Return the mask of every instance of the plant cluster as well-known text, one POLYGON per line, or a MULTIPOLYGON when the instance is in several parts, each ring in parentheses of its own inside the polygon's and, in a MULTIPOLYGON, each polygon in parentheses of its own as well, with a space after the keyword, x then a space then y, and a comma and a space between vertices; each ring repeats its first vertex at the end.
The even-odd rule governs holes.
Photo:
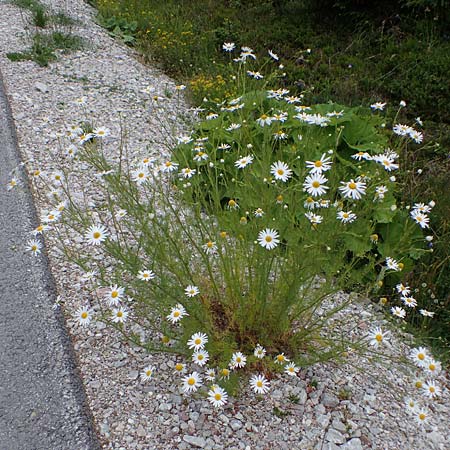
MULTIPOLYGON (((411 209, 396 200, 399 188, 395 174, 407 149, 423 141, 423 133, 408 125, 387 122, 383 114, 384 102, 373 103, 369 110, 349 108, 334 104, 307 105, 284 89, 266 89, 263 68, 270 79, 270 64, 279 65, 278 56, 271 50, 260 66, 252 49, 245 47, 233 58, 236 86, 242 95, 216 104, 189 134, 179 135, 173 153, 162 159, 146 157, 133 161, 122 146, 116 162, 102 144, 110 132, 108 128, 76 123, 61 135, 61 168, 45 175, 37 167, 30 171, 38 186, 50 189, 51 204, 26 247, 32 254, 40 254, 43 234, 54 232, 68 259, 83 270, 82 280, 91 299, 74 313, 80 326, 88 326, 93 319, 107 323, 129 341, 150 351, 167 351, 181 356, 175 366, 183 393, 203 392, 214 407, 224 406, 245 376, 251 389, 260 396, 269 393, 271 379, 276 376, 295 377, 303 366, 343 356, 350 348, 381 356, 382 347, 389 339, 389 332, 375 326, 363 337, 350 333, 342 311, 353 298, 334 295, 345 287, 356 286, 363 292, 379 288, 386 277, 396 276, 427 251, 423 231, 429 231, 429 214, 435 202, 414 204, 411 209), (89 167, 95 172, 87 186, 77 186, 80 172, 89 167)), ((434 379, 441 365, 420 347, 411 357, 428 374, 418 387, 431 400, 440 395, 440 387, 434 379)), ((392 320, 402 320, 417 304, 407 285, 396 285, 404 306, 392 307, 392 320)), ((412 408, 418 422, 424 424, 430 414, 421 401, 412 408)), ((153 376, 157 368, 147 365, 140 375, 144 382, 153 376)), ((231 54, 237 46, 226 42, 223 49, 231 54)), ((423 309, 423 315, 429 317, 434 312, 423 309)), ((84 108, 85 98, 76 102, 84 108)))
POLYGON ((82 38, 71 33, 71 26, 77 22, 62 11, 53 13, 44 5, 37 0, 15 0, 14 4, 30 11, 31 16, 28 20, 30 25, 34 27, 34 32, 30 34, 31 46, 29 49, 21 52, 11 52, 6 55, 11 61, 16 61, 31 60, 43 67, 48 66, 49 62, 53 61, 57 59, 56 51, 58 50, 67 52, 76 50, 82 47, 83 43, 82 38))

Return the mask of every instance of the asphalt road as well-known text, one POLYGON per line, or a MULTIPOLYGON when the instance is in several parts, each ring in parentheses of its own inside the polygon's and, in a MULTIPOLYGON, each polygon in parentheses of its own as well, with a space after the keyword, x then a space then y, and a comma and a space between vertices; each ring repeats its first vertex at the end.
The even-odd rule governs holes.
POLYGON ((52 308, 55 298, 54 284, 45 254, 34 256, 24 251, 27 241, 32 237, 29 232, 37 226, 36 213, 25 175, 21 175, 22 186, 8 192, 6 188, 11 170, 19 165, 20 159, 16 143, 15 129, 0 73, 0 450, 92 450, 100 448, 94 432, 81 383, 75 367, 73 349, 65 328, 62 313, 52 308))

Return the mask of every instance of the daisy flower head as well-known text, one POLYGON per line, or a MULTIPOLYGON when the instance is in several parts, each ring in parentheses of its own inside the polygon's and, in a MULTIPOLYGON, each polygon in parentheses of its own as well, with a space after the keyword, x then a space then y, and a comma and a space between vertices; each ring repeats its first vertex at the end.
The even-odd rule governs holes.
POLYGON ((437 361, 430 357, 427 357, 423 366, 427 373, 432 376, 436 376, 440 372, 442 368, 441 363, 437 361))
POLYGON ((29 240, 26 245, 25 249, 26 251, 30 251, 33 255, 37 255, 40 253, 41 253, 42 244, 37 240, 29 240))
POLYGON ((274 362, 277 364, 286 364, 284 363, 291 361, 283 354, 285 353, 280 353, 274 358, 274 362))
POLYGON ((369 342, 371 346, 378 347, 382 345, 387 339, 388 334, 390 333, 388 331, 384 331, 379 327, 372 329, 369 336, 370 342, 369 342))
POLYGON ((358 161, 365 160, 371 160, 372 158, 370 154, 366 152, 361 151, 355 154, 351 155, 352 158, 358 161))
POLYGON ((215 380, 216 374, 216 373, 214 368, 210 368, 205 371, 205 379, 212 382, 215 380))
POLYGON ((307 197, 307 198, 304 203, 304 206, 305 208, 310 210, 315 209, 315 208, 320 206, 318 202, 311 197, 307 197))
POLYGON ((395 316, 402 319, 406 317, 406 312, 403 308, 399 307, 392 307, 391 309, 391 313, 395 316))
POLYGON ((189 179, 193 177, 196 173, 196 169, 192 169, 188 167, 181 169, 179 176, 182 178, 187 179, 189 179))
POLYGON ((381 102, 377 102, 375 103, 370 105, 370 108, 375 111, 377 110, 382 111, 386 105, 386 103, 381 102))
POLYGON ((204 348, 205 344, 208 342, 208 338, 206 334, 205 333, 197 332, 191 336, 190 340, 187 341, 187 344, 188 348, 196 350, 200 350, 204 348))
POLYGON ((329 187, 325 185, 329 180, 320 173, 314 173, 307 176, 303 185, 303 190, 307 192, 313 197, 317 197, 325 194, 329 187))
POLYGON ((86 306, 85 307, 81 307, 76 311, 75 316, 80 326, 85 326, 89 325, 92 319, 92 311, 93 310, 86 306))
POLYGON ((266 250, 271 250, 275 248, 279 243, 280 242, 279 237, 279 235, 277 231, 273 229, 266 228, 266 229, 259 232, 257 241, 262 247, 268 249, 266 250))
POLYGON ((263 217, 265 213, 262 209, 263 208, 257 208, 253 213, 255 217, 259 218, 263 217))
POLYGON ((240 352, 234 352, 231 359, 230 365, 229 365, 231 369, 242 368, 246 365, 246 356, 244 355, 240 352))
POLYGON ((104 127, 97 127, 99 128, 95 128, 93 131, 94 136, 98 138, 104 138, 110 135, 110 131, 108 128, 104 127))
POLYGON ((281 161, 277 161, 277 162, 272 164, 270 168, 270 173, 274 176, 276 180, 279 180, 283 182, 287 182, 289 178, 291 178, 292 174, 292 170, 290 169, 289 168, 287 164, 281 161))
POLYGON ((344 212, 346 211, 339 211, 337 214, 337 219, 341 221, 343 223, 351 223, 357 218, 356 214, 352 213, 352 211, 344 212))
POLYGON ((112 285, 114 286, 110 286, 108 293, 107 292, 105 299, 109 301, 109 306, 115 306, 119 305, 121 299, 123 298, 125 290, 124 288, 117 285, 112 285))
POLYGON ((441 388, 438 386, 434 380, 429 379, 425 381, 421 389, 422 389, 423 396, 424 395, 431 399, 438 397, 442 394, 441 388))
POLYGON ((48 225, 42 224, 38 226, 31 232, 34 235, 32 236, 36 236, 43 233, 45 231, 51 230, 51 227, 48 225))
POLYGON ((209 353, 206 351, 202 349, 198 350, 195 350, 192 356, 192 361, 198 365, 202 367, 206 364, 209 359, 209 353))
POLYGON ((230 369, 226 368, 221 368, 218 373, 220 378, 220 379, 225 380, 229 378, 231 372, 230 369))
POLYGON ((148 281, 154 279, 156 275, 155 274, 152 270, 142 270, 138 272, 137 278, 143 281, 148 281))
POLYGON ((417 348, 411 349, 409 356, 412 361, 419 367, 426 367, 427 359, 429 355, 428 354, 427 350, 423 347, 419 347, 417 348))
POLYGON ((186 296, 189 297, 194 297, 200 293, 198 292, 200 292, 198 287, 194 285, 188 285, 185 289, 184 291, 186 296))
POLYGON ((325 152, 319 160, 313 161, 306 161, 306 167, 311 170, 309 171, 312 173, 316 173, 320 174, 331 169, 332 161, 331 162, 331 157, 327 157, 325 152))
POLYGON ((216 243, 210 240, 209 241, 202 246, 202 247, 206 254, 211 255, 216 254, 217 252, 218 247, 217 247, 216 243))
POLYGON ((171 308, 170 314, 166 316, 167 320, 171 322, 173 324, 175 324, 181 320, 184 316, 188 316, 189 315, 186 310, 181 304, 178 304, 171 308))
POLYGON ((205 152, 199 149, 193 158, 193 160, 197 162, 206 161, 209 157, 209 155, 205 152))
POLYGON ((264 347, 263 347, 259 344, 255 347, 254 352, 254 356, 258 358, 258 359, 262 359, 266 355, 266 351, 264 347))
POLYGON ((284 140, 288 138, 290 136, 282 130, 279 130, 273 134, 274 139, 277 140, 284 140))
POLYGON ((396 289, 398 293, 399 293, 403 296, 407 296, 410 294, 411 290, 409 286, 403 285, 403 283, 400 283, 396 285, 396 289))
POLYGON ((227 42, 222 45, 222 49, 227 52, 232 52, 236 47, 235 43, 227 43, 227 42))
POLYGON ((164 173, 170 173, 177 170, 178 164, 178 163, 169 160, 160 165, 160 170, 164 173))
POLYGON ((247 155, 249 156, 242 157, 236 161, 235 160, 235 165, 238 169, 242 169, 246 167, 252 163, 254 158, 253 155, 247 155))
POLYGON ((435 314, 435 312, 431 312, 424 309, 420 309, 419 311, 421 315, 423 315, 425 317, 430 317, 432 318, 435 314))
POLYGON ((263 114, 255 121, 262 127, 272 124, 273 118, 265 114, 263 114))
POLYGON ((295 365, 295 363, 291 362, 285 366, 284 372, 290 376, 296 376, 300 369, 300 368, 295 365))
POLYGON ((280 60, 279 59, 278 55, 273 52, 272 50, 268 50, 268 53, 270 57, 276 61, 280 60))
POLYGON ((228 395, 224 389, 218 386, 214 386, 208 392, 208 399, 211 404, 216 408, 221 407, 227 403, 228 395))
POLYGON ((425 228, 429 228, 429 217, 418 210, 412 210, 410 214, 412 219, 423 229, 425 228))
POLYGON ((20 182, 17 178, 13 177, 7 184, 7 190, 9 191, 13 189, 20 184, 20 182))
POLYGON ((179 362, 175 364, 174 369, 175 373, 177 374, 181 374, 186 372, 186 365, 182 363, 179 362))
POLYGON ((227 209, 232 210, 234 210, 239 209, 239 205, 235 199, 230 199, 227 204, 227 209))
POLYGON ((391 257, 386 257, 386 265, 387 269, 395 271, 399 271, 401 270, 401 266, 400 265, 396 260, 391 257))
POLYGON ((422 426, 428 421, 430 414, 430 413, 428 409, 424 407, 416 406, 414 409, 414 413, 416 420, 417 423, 422 426))
POLYGON ((105 241, 108 237, 109 233, 106 228, 102 225, 92 225, 87 231, 85 234, 85 238, 90 245, 96 245, 100 244, 105 241))
POLYGON ((202 384, 202 378, 200 374, 194 371, 190 374, 184 377, 182 381, 182 386, 183 390, 185 393, 194 392, 198 390, 198 389, 202 384))
POLYGON ((408 398, 405 398, 404 403, 406 407, 407 412, 409 413, 413 413, 415 408, 417 404, 415 400, 410 397, 406 397, 408 398))
POLYGON ((306 214, 305 212, 305 216, 313 226, 321 223, 323 219, 324 218, 320 215, 315 214, 311 212, 307 212, 306 214))
POLYGON ((415 308, 417 305, 417 300, 413 297, 409 296, 405 296, 401 298, 401 299, 405 306, 412 308, 415 308))
POLYGON ((401 136, 405 136, 409 135, 409 134, 412 129, 410 126, 402 124, 396 124, 393 128, 393 132, 398 135, 401 136))
POLYGON ((362 199, 362 195, 365 195, 366 189, 366 183, 356 180, 351 179, 350 181, 346 182, 343 181, 339 183, 343 186, 338 187, 345 199, 346 198, 350 198, 356 200, 362 199))
POLYGON ((415 142, 419 144, 423 142, 423 140, 424 136, 422 132, 420 132, 411 128, 408 134, 409 134, 409 137, 415 142))
POLYGON ((49 212, 48 213, 41 216, 41 221, 45 223, 50 223, 58 221, 61 215, 61 212, 57 210, 53 210, 49 212))
POLYGON ((147 181, 150 175, 147 167, 146 166, 142 166, 137 169, 132 171, 131 170, 130 176, 131 174, 131 179, 140 185, 147 181))
POLYGON ((140 375, 142 381, 147 381, 151 379, 154 374, 155 370, 156 370, 155 366, 154 366, 148 365, 150 366, 146 366, 142 371, 140 375))
POLYGON ((112 320, 115 323, 123 323, 127 320, 129 313, 129 312, 125 307, 121 307, 113 309, 112 314, 113 317, 112 320))
POLYGON ((429 203, 428 205, 423 203, 415 203, 412 208, 412 211, 417 211, 425 214, 431 212, 432 208, 432 207, 429 203))
POLYGON ((258 374, 260 375, 255 375, 251 377, 250 381, 250 385, 256 394, 266 394, 270 389, 270 383, 263 374, 258 374))

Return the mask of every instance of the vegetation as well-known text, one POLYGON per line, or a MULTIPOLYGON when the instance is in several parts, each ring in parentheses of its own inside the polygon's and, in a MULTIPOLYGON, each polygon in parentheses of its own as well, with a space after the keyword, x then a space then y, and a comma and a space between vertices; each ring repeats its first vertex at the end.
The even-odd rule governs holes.
MULTIPOLYGON (((432 322, 418 315, 410 320, 417 334, 441 352, 448 353, 445 348, 450 342, 450 221, 450 199, 448 195, 447 182, 450 169, 450 87, 448 80, 450 65, 450 47, 448 28, 450 23, 449 2, 445 0, 355 1, 349 0, 293 1, 197 1, 169 0, 163 3, 152 0, 98 0, 93 2, 98 9, 100 21, 113 33, 140 50, 144 58, 158 61, 166 71, 187 85, 193 102, 210 105, 222 98, 231 98, 237 94, 229 68, 227 55, 223 55, 222 44, 228 42, 251 46, 259 54, 269 47, 280 56, 285 75, 274 80, 273 87, 283 86, 295 95, 301 95, 305 104, 331 100, 352 106, 357 106, 379 100, 388 101, 387 114, 393 116, 400 101, 406 100, 409 106, 400 111, 398 120, 417 120, 427 128, 427 140, 439 142, 439 147, 426 146, 423 150, 408 153, 400 172, 405 187, 400 200, 406 205, 424 198, 437 199, 437 205, 431 218, 431 227, 436 239, 429 244, 434 251, 411 271, 410 278, 422 305, 437 312, 432 322)), ((393 284, 387 280, 383 294, 390 301, 393 284)))
POLYGON ((12 61, 32 60, 41 66, 46 66, 52 61, 57 59, 56 51, 59 50, 66 52, 76 50, 82 47, 83 43, 82 39, 72 33, 70 27, 76 23, 76 21, 61 11, 54 13, 49 11, 48 8, 37 0, 14 0, 13 3, 22 8, 29 10, 30 14, 29 23, 34 29, 30 37, 31 41, 31 47, 21 52, 11 52, 6 55, 12 61))

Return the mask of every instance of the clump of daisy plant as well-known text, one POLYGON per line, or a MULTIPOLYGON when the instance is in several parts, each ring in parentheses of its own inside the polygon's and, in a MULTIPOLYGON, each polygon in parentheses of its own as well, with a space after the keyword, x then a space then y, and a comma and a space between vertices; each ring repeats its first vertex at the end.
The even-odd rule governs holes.
MULTIPOLYGON (((72 169, 56 173, 50 184, 55 188, 48 213, 41 218, 44 227, 57 227, 59 240, 69 260, 83 270, 83 287, 89 291, 96 308, 80 308, 75 315, 80 325, 88 326, 91 321, 102 320, 118 331, 125 339, 148 350, 176 353, 180 358, 173 371, 180 376, 180 390, 189 396, 201 391, 214 407, 224 406, 241 376, 247 377, 246 388, 261 396, 270 393, 270 377, 276 374, 292 380, 304 366, 343 355, 350 339, 342 331, 328 326, 330 319, 346 306, 352 297, 334 302, 332 295, 344 288, 365 293, 378 290, 386 278, 407 270, 427 249, 423 233, 429 226, 430 204, 417 204, 408 210, 398 201, 399 185, 395 175, 407 146, 421 139, 412 129, 386 127, 386 119, 377 108, 350 108, 332 103, 303 105, 302 96, 268 85, 277 78, 265 73, 275 60, 271 53, 261 65, 253 51, 246 47, 229 63, 236 66, 236 87, 242 94, 209 107, 190 132, 174 135, 163 156, 142 155, 133 159, 121 146, 118 160, 103 150, 111 132, 105 127, 71 127, 64 146, 77 146, 64 160, 72 169), (77 173, 89 167, 93 174, 87 190, 96 194, 91 199, 86 192, 76 192, 77 173)), ((390 338, 389 331, 375 326, 368 337, 369 348, 379 352, 390 338)), ((401 290, 403 306, 392 306, 395 319, 401 320, 406 310, 417 306, 407 289, 401 290)), ((439 389, 429 377, 422 388, 428 398, 439 396, 439 389)), ((29 240, 27 250, 36 254, 41 250, 40 240, 29 240)), ((148 365, 140 375, 145 382, 153 376, 156 368, 148 365)))

